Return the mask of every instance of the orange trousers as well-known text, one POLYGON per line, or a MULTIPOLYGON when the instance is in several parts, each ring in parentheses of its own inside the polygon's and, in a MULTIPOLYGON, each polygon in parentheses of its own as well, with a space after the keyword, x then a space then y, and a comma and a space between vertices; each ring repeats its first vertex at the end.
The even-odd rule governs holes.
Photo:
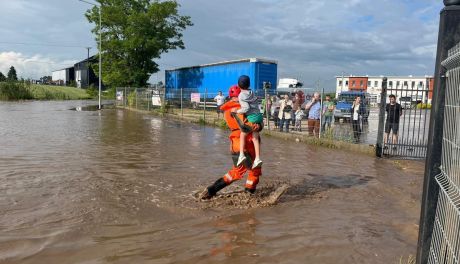
POLYGON ((262 170, 259 166, 259 168, 252 169, 252 161, 255 156, 248 154, 247 162, 237 167, 235 164, 238 158, 238 154, 232 154, 232 158, 234 162, 233 168, 224 175, 223 179, 228 185, 235 181, 242 179, 244 175, 248 172, 248 177, 246 181, 245 188, 252 190, 255 190, 259 182, 259 178, 262 174, 262 170))

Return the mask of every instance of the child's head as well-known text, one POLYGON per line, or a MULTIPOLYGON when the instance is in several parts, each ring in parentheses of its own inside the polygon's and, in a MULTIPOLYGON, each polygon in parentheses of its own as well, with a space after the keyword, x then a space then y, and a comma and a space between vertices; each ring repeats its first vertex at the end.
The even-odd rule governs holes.
POLYGON ((249 76, 243 75, 241 77, 240 75, 238 82, 238 86, 243 90, 248 90, 250 86, 250 80, 249 76))

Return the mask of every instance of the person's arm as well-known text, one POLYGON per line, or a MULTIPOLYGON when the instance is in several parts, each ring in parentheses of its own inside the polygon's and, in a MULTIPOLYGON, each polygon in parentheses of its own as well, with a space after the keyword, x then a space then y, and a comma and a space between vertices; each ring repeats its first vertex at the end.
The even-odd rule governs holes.
POLYGON ((310 110, 310 109, 313 105, 315 103, 313 99, 311 102, 307 104, 305 108, 306 110, 310 110))
POLYGON ((404 115, 403 114, 402 107, 401 105, 398 105, 400 116, 404 115))

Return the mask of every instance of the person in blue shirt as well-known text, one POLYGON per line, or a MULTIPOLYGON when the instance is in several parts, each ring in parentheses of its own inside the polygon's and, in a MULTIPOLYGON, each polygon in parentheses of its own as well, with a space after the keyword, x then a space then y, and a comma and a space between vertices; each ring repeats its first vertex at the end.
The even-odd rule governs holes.
POLYGON ((307 127, 308 125, 308 132, 310 136, 315 135, 315 137, 319 137, 320 126, 321 106, 320 94, 316 92, 313 97, 311 101, 307 104, 305 110, 309 110, 307 127))

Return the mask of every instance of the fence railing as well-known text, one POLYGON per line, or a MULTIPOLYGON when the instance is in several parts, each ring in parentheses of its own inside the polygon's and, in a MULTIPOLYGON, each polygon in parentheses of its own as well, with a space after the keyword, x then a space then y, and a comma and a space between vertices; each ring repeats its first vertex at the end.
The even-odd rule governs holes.
POLYGON ((442 144, 441 173, 435 177, 440 189, 437 205, 429 255, 429 263, 459 263, 460 257, 460 127, 459 123, 460 117, 460 44, 449 50, 449 57, 441 63, 447 70, 446 77, 447 79, 445 93, 444 118, 442 144))
MULTIPOLYGON (((288 104, 293 108, 289 112, 280 111, 286 94, 276 94, 267 91, 265 96, 269 99, 260 98, 260 110, 264 117, 265 129, 279 132, 297 134, 301 136, 309 136, 332 140, 369 145, 376 144, 378 132, 379 118, 379 105, 374 106, 369 104, 363 105, 365 114, 360 116, 357 121, 353 121, 350 109, 337 110, 335 98, 326 99, 326 93, 322 91, 318 92, 320 100, 309 110, 315 92, 307 94, 289 94, 288 104), (319 111, 320 115, 314 115, 315 120, 309 120, 310 111, 319 111), (338 116, 337 111, 342 111, 338 116)), ((222 121, 222 115, 217 104, 222 103, 219 93, 205 91, 201 93, 196 88, 184 88, 169 90, 162 88, 138 88, 125 87, 117 89, 116 105, 148 111, 159 110, 171 114, 204 122, 213 123, 222 121)), ((414 142, 413 138, 421 136, 413 131, 403 138, 414 142)), ((413 104, 410 110, 404 110, 416 113, 423 111, 417 109, 417 105, 413 104)), ((227 101, 226 91, 223 91, 222 96, 227 101)), ((413 126, 420 127, 420 124, 412 124, 413 126)), ((426 121, 419 118, 418 122, 426 121)), ((411 123, 416 122, 411 119, 411 123)), ((425 122, 422 127, 425 128, 425 122)))

